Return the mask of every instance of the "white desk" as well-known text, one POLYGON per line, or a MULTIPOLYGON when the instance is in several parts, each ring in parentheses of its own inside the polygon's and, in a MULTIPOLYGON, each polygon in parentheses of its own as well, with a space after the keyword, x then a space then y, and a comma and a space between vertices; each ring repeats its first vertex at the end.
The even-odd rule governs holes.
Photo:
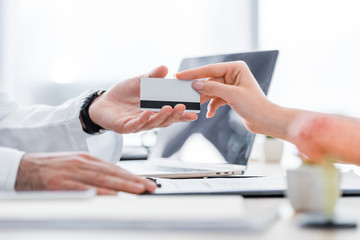
MULTIPOLYGON (((276 240, 281 239, 301 240, 320 239, 338 239, 345 240, 359 239, 360 233, 360 226, 355 229, 340 229, 336 230, 312 229, 306 229, 298 227, 296 219, 297 214, 295 214, 288 202, 286 198, 245 198, 244 203, 246 209, 256 209, 265 204, 274 203, 281 203, 280 216, 270 227, 263 231, 257 232, 225 231, 175 231, 165 230, 163 231, 155 230, 76 230, 0 230, 0 239, 7 239, 11 240, 20 239, 25 239, 29 240, 36 239, 50 239, 54 240, 59 239, 95 240, 116 239, 154 239, 158 240, 179 239, 205 239, 209 240, 230 239, 272 239, 276 240)), ((358 220, 360 224, 360 198, 348 197, 339 199, 337 207, 338 212, 346 216, 354 216, 359 215, 358 220)), ((250 163, 254 165, 249 170, 263 169, 263 171, 272 169, 280 172, 283 171, 276 165, 265 166, 258 163, 250 163)), ((106 197, 110 199, 115 197, 106 197)))
MULTIPOLYGON (((212 239, 216 240, 223 239, 277 239, 305 240, 316 239, 347 239, 345 240, 359 239, 360 233, 360 228, 347 230, 343 229, 337 230, 304 229, 297 226, 296 219, 291 207, 287 203, 286 199, 245 199, 245 206, 248 208, 255 208, 262 204, 270 202, 284 202, 280 212, 280 218, 271 226, 266 230, 259 232, 246 232, 202 231, 148 231, 142 230, 138 231, 122 230, 36 230, 0 230, 0 239, 7 239, 11 240, 20 239, 50 239, 54 240, 59 239, 95 240, 116 239, 167 239, 188 239, 212 239)), ((339 203, 339 207, 342 213, 360 213, 360 198, 342 198, 339 203)))

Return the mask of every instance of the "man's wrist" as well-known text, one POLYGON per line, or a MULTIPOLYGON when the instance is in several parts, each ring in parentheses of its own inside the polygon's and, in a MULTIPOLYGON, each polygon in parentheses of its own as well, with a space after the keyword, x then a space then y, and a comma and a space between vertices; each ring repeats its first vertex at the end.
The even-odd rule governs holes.
POLYGON ((80 111, 80 116, 79 116, 82 127, 84 131, 90 134, 97 134, 104 130, 102 127, 93 122, 90 116, 89 112, 89 108, 93 101, 100 96, 106 91, 104 90, 100 90, 93 92, 85 98, 80 111))
POLYGON ((34 184, 35 180, 36 179, 31 179, 31 174, 35 172, 37 168, 33 158, 32 159, 32 154, 24 154, 19 165, 15 185, 15 190, 19 191, 22 190, 32 190, 32 185, 34 184))

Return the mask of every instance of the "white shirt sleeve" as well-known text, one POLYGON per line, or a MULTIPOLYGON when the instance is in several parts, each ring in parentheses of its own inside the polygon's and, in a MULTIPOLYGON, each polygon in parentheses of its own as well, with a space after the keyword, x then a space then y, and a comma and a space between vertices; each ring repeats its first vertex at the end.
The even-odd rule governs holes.
POLYGON ((17 174, 19 165, 24 153, 15 149, 0 147, 0 154, 1 158, 0 163, 0 191, 10 191, 14 189, 17 174))
MULTIPOLYGON (((6 174, 3 172, 2 176, 8 175, 8 179, 15 181, 17 172, 12 171, 11 167, 18 166, 20 161, 15 153, 17 148, 19 154, 22 152, 43 152, 66 151, 87 151, 98 158, 115 163, 120 160, 122 147, 122 135, 109 131, 100 135, 89 135, 83 131, 79 118, 80 109, 83 97, 90 93, 86 92, 78 97, 70 100, 61 105, 55 107, 42 105, 38 105, 27 109, 17 110, 14 105, 5 98, 4 94, 0 93, 0 146, 8 148, 13 148, 13 155, 9 154, 7 161, 1 154, 0 161, 0 168, 3 171, 9 170, 6 174), (13 156, 14 164, 10 166, 9 163, 11 156, 13 156)), ((4 185, 4 179, 0 177, 0 191, 4 185)))

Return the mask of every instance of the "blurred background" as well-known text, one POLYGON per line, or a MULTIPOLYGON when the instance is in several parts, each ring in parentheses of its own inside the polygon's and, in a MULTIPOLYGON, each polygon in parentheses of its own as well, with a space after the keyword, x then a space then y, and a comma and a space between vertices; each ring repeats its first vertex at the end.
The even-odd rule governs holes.
MULTIPOLYGON (((280 53, 269 93, 270 99, 281 105, 360 117, 360 2, 356 0, 304 0, 300 1, 268 0, 130 0, 0 0, 0 90, 6 90, 22 106, 38 103, 56 105, 89 89, 106 88, 119 81, 147 72, 157 65, 163 64, 169 67, 169 78, 177 71, 180 61, 185 57, 263 50, 279 49, 280 53)), ((124 143, 130 145, 139 140, 138 135, 129 135, 124 143)), ((150 136, 140 144, 153 145, 154 138, 150 136)))

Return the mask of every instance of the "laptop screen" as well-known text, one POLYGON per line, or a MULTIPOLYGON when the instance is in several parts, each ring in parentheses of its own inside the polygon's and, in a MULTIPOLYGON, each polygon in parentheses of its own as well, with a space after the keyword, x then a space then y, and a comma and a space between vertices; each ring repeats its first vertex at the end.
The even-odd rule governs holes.
MULTIPOLYGON (((233 112, 229 106, 223 106, 218 109, 215 117, 208 119, 206 117, 207 107, 208 103, 203 103, 201 107, 198 120, 193 122, 187 123, 175 124, 167 128, 160 130, 157 141, 152 152, 151 157, 169 157, 181 149, 187 139, 194 133, 200 133, 214 145, 228 163, 246 165, 248 161, 255 135, 247 130, 241 122, 237 114, 233 112)), ((182 60, 179 71, 216 63, 242 60, 246 62, 265 94, 267 94, 277 59, 278 50, 272 51, 264 51, 241 53, 220 55, 188 58, 182 60)))

